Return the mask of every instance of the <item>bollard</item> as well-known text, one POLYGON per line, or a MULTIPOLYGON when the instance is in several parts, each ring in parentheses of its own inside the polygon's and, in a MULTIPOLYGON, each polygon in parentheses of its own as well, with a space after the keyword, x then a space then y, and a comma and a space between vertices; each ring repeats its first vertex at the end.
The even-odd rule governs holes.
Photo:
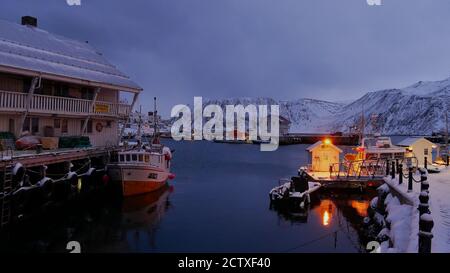
POLYGON ((426 214, 424 214, 420 216, 419 227, 419 231, 418 235, 419 237, 418 252, 421 253, 431 253, 431 246, 433 235, 431 231, 434 225, 433 220, 430 214, 424 213, 426 214))
POLYGON ((396 162, 392 161, 391 178, 394 179, 395 179, 395 163, 396 162))
POLYGON ((408 192, 412 192, 413 188, 413 174, 412 172, 413 168, 411 167, 409 167, 408 172, 408 192))
POLYGON ((402 184, 403 182, 403 164, 399 164, 399 170, 398 168, 399 174, 399 184, 402 184))
POLYGON ((399 160, 397 159, 395 159, 395 165, 397 173, 396 171, 397 175, 399 172, 399 160))
POLYGON ((424 159, 424 168, 427 169, 427 156, 425 156, 424 159))
POLYGON ((420 171, 421 175, 421 192, 423 191, 427 191, 425 192, 429 193, 429 184, 427 180, 427 175, 426 171, 421 169, 420 171))
POLYGON ((386 176, 388 176, 390 172, 389 171, 389 160, 386 160, 386 176))
POLYGON ((446 155, 446 165, 448 168, 449 164, 449 155, 446 155))
POLYGON ((421 215, 426 213, 430 213, 429 206, 429 195, 426 191, 422 191, 419 196, 419 200, 420 202, 418 208, 420 216, 421 215))

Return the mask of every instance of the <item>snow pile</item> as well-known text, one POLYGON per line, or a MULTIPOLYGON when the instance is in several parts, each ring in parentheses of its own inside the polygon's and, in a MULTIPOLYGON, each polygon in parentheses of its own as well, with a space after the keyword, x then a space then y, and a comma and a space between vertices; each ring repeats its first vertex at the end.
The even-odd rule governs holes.
POLYGON ((408 205, 401 204, 397 197, 392 196, 392 194, 388 194, 385 201, 386 207, 388 214, 386 219, 390 230, 382 230, 381 233, 384 233, 389 236, 394 247, 395 248, 389 249, 383 249, 383 247, 387 247, 386 243, 382 245, 382 252, 408 252, 411 236, 412 231, 411 224, 411 217, 414 210, 412 206, 408 205))

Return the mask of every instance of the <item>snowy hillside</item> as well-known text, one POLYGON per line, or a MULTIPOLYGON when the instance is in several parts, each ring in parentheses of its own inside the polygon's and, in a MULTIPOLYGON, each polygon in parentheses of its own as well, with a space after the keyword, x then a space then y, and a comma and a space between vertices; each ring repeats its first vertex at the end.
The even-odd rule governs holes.
POLYGON ((231 98, 229 99, 222 99, 206 100, 203 102, 204 106, 208 104, 215 104, 220 105, 222 109, 225 109, 225 105, 236 105, 240 104, 245 106, 249 104, 260 105, 280 105, 280 114, 291 121, 291 132, 313 133, 322 132, 327 132, 330 130, 324 125, 328 125, 330 118, 341 110, 344 105, 343 104, 311 99, 300 99, 293 101, 277 101, 271 98, 231 98))
POLYGON ((224 110, 226 105, 236 105, 240 104, 245 106, 249 104, 262 105, 280 104, 280 114, 291 121, 291 133, 329 133, 338 131, 349 132, 350 127, 360 126, 362 113, 364 113, 365 133, 375 132, 385 134, 410 134, 414 135, 429 134, 436 132, 441 132, 445 130, 445 114, 444 109, 450 108, 450 78, 440 81, 421 81, 402 89, 390 89, 370 92, 353 102, 346 104, 304 98, 292 101, 277 101, 271 98, 239 98, 204 100, 202 105, 213 104, 219 104, 224 110))
POLYGON ((430 134, 434 132, 443 131, 445 128, 445 114, 444 109, 447 109, 450 103, 450 78, 442 81, 430 82, 419 82, 403 89, 393 89, 370 92, 354 102, 345 106, 328 125, 333 130, 344 131, 348 131, 350 126, 361 123, 361 114, 364 110, 366 132, 379 132, 385 134, 430 134), (374 131, 371 127, 375 127, 374 131))

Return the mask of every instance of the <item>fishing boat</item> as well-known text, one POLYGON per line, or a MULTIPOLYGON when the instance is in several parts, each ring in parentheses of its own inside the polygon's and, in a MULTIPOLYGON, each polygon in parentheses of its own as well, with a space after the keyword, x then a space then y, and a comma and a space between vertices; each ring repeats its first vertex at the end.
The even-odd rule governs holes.
MULTIPOLYGON (((137 143, 139 144, 131 147, 127 145, 122 146, 120 150, 112 154, 110 162, 107 166, 110 179, 114 182, 118 183, 121 187, 123 196, 130 196, 147 193, 157 190, 166 185, 168 180, 176 176, 170 172, 172 153, 170 148, 160 144, 156 122, 155 125, 155 131, 153 139, 149 145, 142 144, 140 130, 138 128, 137 143)), ((155 114, 156 112, 156 97, 155 99, 155 114)))
POLYGON ((390 137, 383 137, 380 136, 376 137, 367 137, 362 139, 361 145, 355 148, 357 154, 347 154, 346 157, 347 160, 371 160, 375 161, 380 160, 387 160, 404 159, 406 151, 404 147, 397 146, 392 144, 390 137))
POLYGON ((283 204, 292 205, 295 207, 304 207, 311 202, 311 194, 316 191, 321 187, 321 184, 317 182, 309 182, 306 175, 301 175, 299 176, 295 176, 290 179, 281 179, 279 182, 280 185, 272 189, 269 194, 270 200, 272 203, 279 204, 283 204))

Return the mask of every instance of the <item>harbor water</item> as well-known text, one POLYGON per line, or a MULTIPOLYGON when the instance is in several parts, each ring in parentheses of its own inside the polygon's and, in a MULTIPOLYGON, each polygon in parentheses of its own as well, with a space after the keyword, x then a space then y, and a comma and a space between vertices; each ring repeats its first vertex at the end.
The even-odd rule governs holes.
POLYGON ((61 207, 2 234, 0 241, 0 252, 67 252, 68 241, 79 241, 82 252, 286 252, 361 252, 365 243, 362 233, 362 220, 366 215, 371 193, 332 193, 320 192, 313 201, 309 209, 301 212, 276 209, 270 206, 268 194, 271 188, 278 185, 278 179, 295 175, 298 167, 308 163, 307 145, 281 146, 276 152, 260 152, 259 145, 214 143, 206 141, 180 141, 164 140, 165 144, 175 151, 171 171, 177 175, 166 188, 152 193, 120 200, 116 200, 103 196, 96 196, 82 202, 61 207))

